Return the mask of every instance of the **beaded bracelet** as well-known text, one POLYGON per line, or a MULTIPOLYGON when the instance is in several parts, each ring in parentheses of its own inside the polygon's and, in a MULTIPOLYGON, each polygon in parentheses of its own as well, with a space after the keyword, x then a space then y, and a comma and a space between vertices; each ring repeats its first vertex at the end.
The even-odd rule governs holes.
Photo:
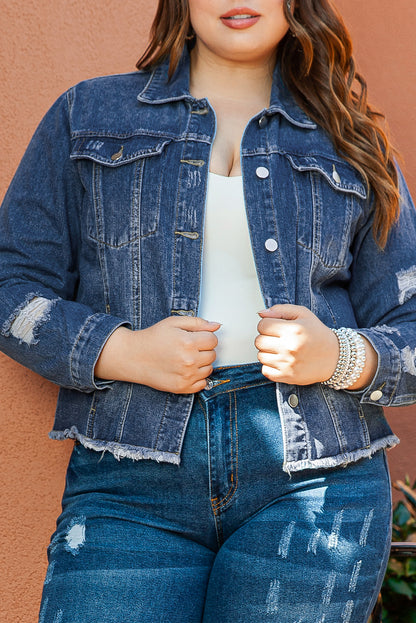
POLYGON ((365 343, 361 335, 352 329, 341 327, 340 329, 331 329, 336 335, 338 339, 340 352, 336 368, 331 377, 322 383, 334 389, 346 389, 354 384, 361 375, 364 368, 366 359, 365 350, 365 343))

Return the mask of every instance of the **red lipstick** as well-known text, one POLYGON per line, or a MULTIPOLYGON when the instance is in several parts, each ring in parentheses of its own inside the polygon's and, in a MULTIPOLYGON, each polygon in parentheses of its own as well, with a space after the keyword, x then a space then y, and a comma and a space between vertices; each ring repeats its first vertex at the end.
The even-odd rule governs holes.
POLYGON ((220 17, 223 24, 230 28, 235 29, 244 29, 248 28, 252 26, 259 21, 260 15, 255 11, 247 7, 236 7, 227 12, 220 17))

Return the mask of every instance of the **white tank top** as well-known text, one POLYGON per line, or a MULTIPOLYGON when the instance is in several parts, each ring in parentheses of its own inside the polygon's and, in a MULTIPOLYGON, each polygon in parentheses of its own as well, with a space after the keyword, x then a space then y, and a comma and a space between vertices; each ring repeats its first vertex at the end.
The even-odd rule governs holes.
POLYGON ((257 361, 257 350, 254 345, 254 340, 257 334, 257 325, 260 319, 257 313, 265 307, 258 281, 250 240, 245 208, 242 177, 226 177, 209 172, 205 220, 199 316, 208 320, 221 322, 222 326, 216 333, 219 342, 216 350, 217 356, 214 367, 249 363, 257 361))

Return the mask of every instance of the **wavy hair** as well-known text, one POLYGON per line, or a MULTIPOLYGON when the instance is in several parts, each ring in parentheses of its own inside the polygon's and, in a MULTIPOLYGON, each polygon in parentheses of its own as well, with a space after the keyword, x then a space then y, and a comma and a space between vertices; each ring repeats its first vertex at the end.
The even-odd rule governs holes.
MULTIPOLYGON (((292 0, 292 11, 284 0, 284 11, 290 29, 278 46, 278 57, 284 81, 301 108, 329 134, 338 153, 360 173, 374 196, 374 211, 373 234, 380 248, 385 248, 389 231, 399 216, 399 198, 398 175, 394 160, 395 152, 390 142, 383 115, 368 104, 366 80, 357 72, 353 55, 351 38, 340 14, 329 0, 292 0)), ((170 59, 169 76, 173 75, 187 40, 193 35, 187 0, 160 0, 151 30, 149 45, 137 63, 138 69, 150 70, 168 58, 170 59)))

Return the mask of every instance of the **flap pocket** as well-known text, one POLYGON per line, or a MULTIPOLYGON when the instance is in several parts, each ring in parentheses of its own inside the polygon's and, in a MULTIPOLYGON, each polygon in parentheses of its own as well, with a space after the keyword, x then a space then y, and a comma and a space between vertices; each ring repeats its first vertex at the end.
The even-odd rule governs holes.
POLYGON ((348 163, 339 158, 320 155, 297 155, 286 153, 285 155, 291 165, 298 190, 298 200, 301 204, 299 208, 297 241, 302 247, 312 250, 312 270, 323 270, 322 278, 332 275, 334 270, 346 268, 351 262, 350 246, 365 209, 364 204, 367 199, 368 192, 364 181, 358 172, 348 163))
POLYGON ((87 235, 90 240, 113 249, 119 249, 143 237, 154 234, 158 228, 160 209, 160 189, 166 169, 166 146, 171 143, 171 139, 149 136, 134 135, 125 139, 111 136, 85 136, 77 138, 74 143, 71 158, 78 162, 80 173, 86 192, 85 204, 87 235))
POLYGON ((315 171, 323 175, 332 188, 339 191, 352 193, 363 199, 367 199, 368 193, 367 188, 359 172, 351 165, 345 161, 320 155, 301 155, 285 154, 294 169, 301 172, 315 171))
POLYGON ((156 137, 135 135, 127 138, 107 136, 86 136, 80 137, 75 140, 71 155, 71 159, 88 159, 107 166, 116 167, 143 158, 161 154, 166 145, 170 142, 170 139, 161 139, 156 137))

